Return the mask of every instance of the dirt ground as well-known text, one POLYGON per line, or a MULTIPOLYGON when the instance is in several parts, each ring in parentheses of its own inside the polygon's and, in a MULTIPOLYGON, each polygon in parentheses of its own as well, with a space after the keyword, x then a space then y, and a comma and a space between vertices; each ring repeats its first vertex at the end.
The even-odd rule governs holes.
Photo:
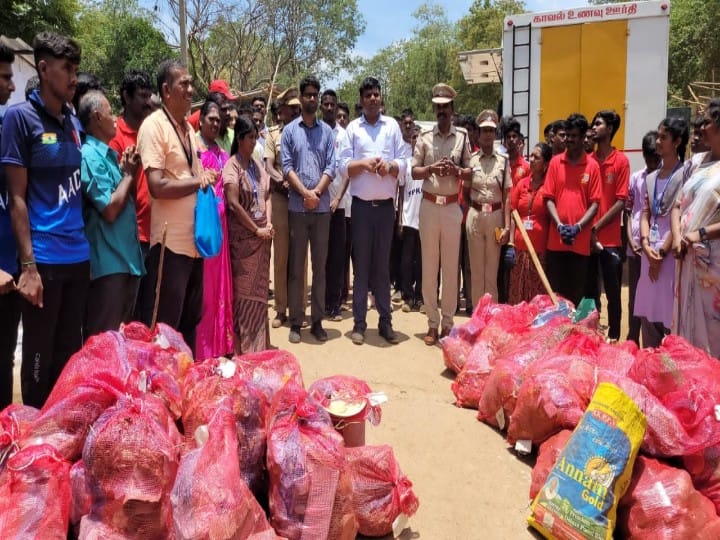
MULTIPOLYGON (((321 345, 303 328, 301 344, 293 345, 288 342, 289 327, 271 330, 272 345, 292 351, 301 363, 306 387, 319 378, 335 374, 349 374, 365 379, 374 391, 384 391, 390 400, 382 407, 382 421, 378 427, 366 426, 366 444, 391 444, 403 470, 412 482, 421 506, 400 538, 404 540, 416 539, 439 540, 497 540, 531 538, 536 537, 525 527, 529 507, 528 494, 533 458, 520 459, 512 452, 499 432, 475 419, 476 411, 456 408, 450 386, 452 375, 445 371, 440 346, 427 347, 422 341, 426 328, 426 316, 417 312, 403 313, 396 304, 392 321, 401 341, 395 346, 388 345, 377 333, 377 310, 368 311, 368 329, 364 346, 353 345, 349 338, 352 327, 351 311, 343 311, 343 322, 323 322, 330 340, 321 345)), ((16 376, 15 395, 19 402, 19 373, 20 357, 18 349, 15 367, 16 376)), ((456 316, 456 324, 466 320, 465 316, 456 316)), ((623 337, 627 331, 627 321, 623 320, 623 337)), ((626 302, 627 290, 624 286, 622 300, 626 302)))

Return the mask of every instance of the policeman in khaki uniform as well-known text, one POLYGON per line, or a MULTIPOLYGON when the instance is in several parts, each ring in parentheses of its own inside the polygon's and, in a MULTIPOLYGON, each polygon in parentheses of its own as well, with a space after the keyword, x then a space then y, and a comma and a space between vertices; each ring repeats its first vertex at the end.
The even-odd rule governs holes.
POLYGON ((272 223, 275 233, 273 240, 273 255, 274 271, 273 278, 274 296, 276 315, 272 322, 272 328, 278 328, 287 321, 288 297, 287 288, 288 278, 289 229, 288 222, 288 183, 283 178, 281 156, 281 136, 283 127, 300 114, 299 92, 297 88, 289 88, 277 96, 277 101, 279 109, 280 124, 269 128, 264 148, 264 155, 265 167, 271 179, 270 187, 272 206, 272 223))
POLYGON ((471 179, 469 139, 467 130, 451 125, 454 111, 453 102, 457 92, 449 86, 441 83, 434 86, 432 93, 433 108, 438 122, 434 128, 423 131, 417 139, 412 160, 412 178, 423 180, 423 199, 421 203, 419 217, 419 228, 422 262, 422 293, 427 312, 429 328, 424 340, 427 345, 434 345, 438 339, 438 330, 441 325, 441 337, 448 334, 453 325, 453 319, 457 306, 459 277, 458 273, 461 235, 462 211, 458 203, 459 195, 458 178, 471 179), (438 309, 437 291, 438 287, 438 272, 442 267, 441 318, 438 309))
POLYGON ((471 270, 471 294, 474 307, 485 293, 490 293, 496 303, 498 298, 497 279, 501 248, 509 240, 510 216, 509 194, 512 184, 508 157, 497 150, 494 144, 498 120, 497 114, 491 110, 485 110, 476 118, 480 132, 479 151, 472 155, 470 162, 471 176, 463 179, 463 189, 470 206, 466 220, 466 228, 471 270))

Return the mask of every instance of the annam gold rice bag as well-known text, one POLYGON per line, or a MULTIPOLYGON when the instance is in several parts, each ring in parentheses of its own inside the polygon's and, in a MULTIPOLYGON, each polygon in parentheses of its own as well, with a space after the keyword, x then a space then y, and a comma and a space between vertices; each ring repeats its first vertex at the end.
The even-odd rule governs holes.
POLYGON ((597 540, 612 540, 618 503, 627 489, 631 480, 633 466, 646 429, 646 419, 636 404, 618 387, 609 383, 600 383, 586 411, 567 443, 542 488, 531 505, 531 515, 528 519, 529 524, 548 539, 597 540))

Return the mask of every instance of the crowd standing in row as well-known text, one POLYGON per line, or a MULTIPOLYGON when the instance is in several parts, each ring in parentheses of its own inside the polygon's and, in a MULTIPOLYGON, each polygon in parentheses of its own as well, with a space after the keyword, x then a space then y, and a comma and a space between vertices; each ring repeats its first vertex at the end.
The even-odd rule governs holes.
MULTIPOLYGON (((600 281, 607 297, 608 341, 620 339, 622 269, 627 257, 630 283, 630 338, 652 347, 673 330, 718 357, 720 350, 720 100, 712 100, 694 127, 691 159, 684 160, 689 128, 682 118, 666 118, 641 141, 646 168, 631 175, 628 159, 611 145, 622 121, 614 110, 600 110, 591 121, 576 113, 547 125, 544 141, 524 154, 524 138, 518 121, 485 109, 475 119, 454 111, 455 89, 440 82, 430 95, 437 123, 422 131, 408 108, 397 119, 384 115, 381 84, 370 76, 362 82, 352 122, 349 107, 311 75, 281 94, 269 106, 275 126, 265 126, 268 102, 262 95, 241 107, 225 81, 214 80, 204 105, 190 115, 194 86, 186 66, 171 59, 159 65, 155 84, 144 71, 128 71, 120 88, 121 115, 116 119, 101 85, 90 76, 77 76, 82 51, 73 39, 44 32, 33 41, 38 87, 26 90, 27 101, 6 110, 0 140, 0 408, 11 402, 13 355, 21 315, 24 329, 21 375, 23 402, 41 407, 67 360, 88 337, 135 318, 149 324, 154 317, 178 329, 199 358, 270 348, 269 328, 289 324, 289 343, 302 341, 310 270, 310 333, 319 343, 329 339, 322 320, 342 320, 341 309, 349 297, 350 258, 352 262, 352 342, 360 346, 366 338, 369 297, 379 313, 378 334, 391 344, 399 341, 392 325, 392 288, 404 311, 421 310, 427 314, 426 344, 433 345, 451 329, 463 296, 468 314, 484 293, 501 302, 519 303, 545 291, 522 232, 526 233, 554 290, 577 305, 586 296, 600 304, 600 281), (195 244, 195 207, 199 190, 214 190, 224 241, 217 256, 202 259, 195 244), (268 320, 269 289, 274 293, 275 318, 268 320)), ((0 105, 12 94, 12 51, 0 47, 0 105)))

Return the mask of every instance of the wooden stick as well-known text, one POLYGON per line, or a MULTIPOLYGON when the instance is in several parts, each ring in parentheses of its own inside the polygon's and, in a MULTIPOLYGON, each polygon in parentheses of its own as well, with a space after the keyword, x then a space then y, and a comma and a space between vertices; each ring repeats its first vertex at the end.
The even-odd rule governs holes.
POLYGON ((548 294, 555 306, 559 304, 556 294, 554 293, 540 262, 533 245, 524 227, 524 224, 517 210, 512 210, 512 216, 519 231, 526 245, 537 272, 548 294))
POLYGON ((160 292, 163 273, 164 259, 166 245, 167 227, 167 222, 164 222, 158 269, 158 274, 156 284, 154 305, 150 330, 154 332, 156 325, 159 306, 160 292))

